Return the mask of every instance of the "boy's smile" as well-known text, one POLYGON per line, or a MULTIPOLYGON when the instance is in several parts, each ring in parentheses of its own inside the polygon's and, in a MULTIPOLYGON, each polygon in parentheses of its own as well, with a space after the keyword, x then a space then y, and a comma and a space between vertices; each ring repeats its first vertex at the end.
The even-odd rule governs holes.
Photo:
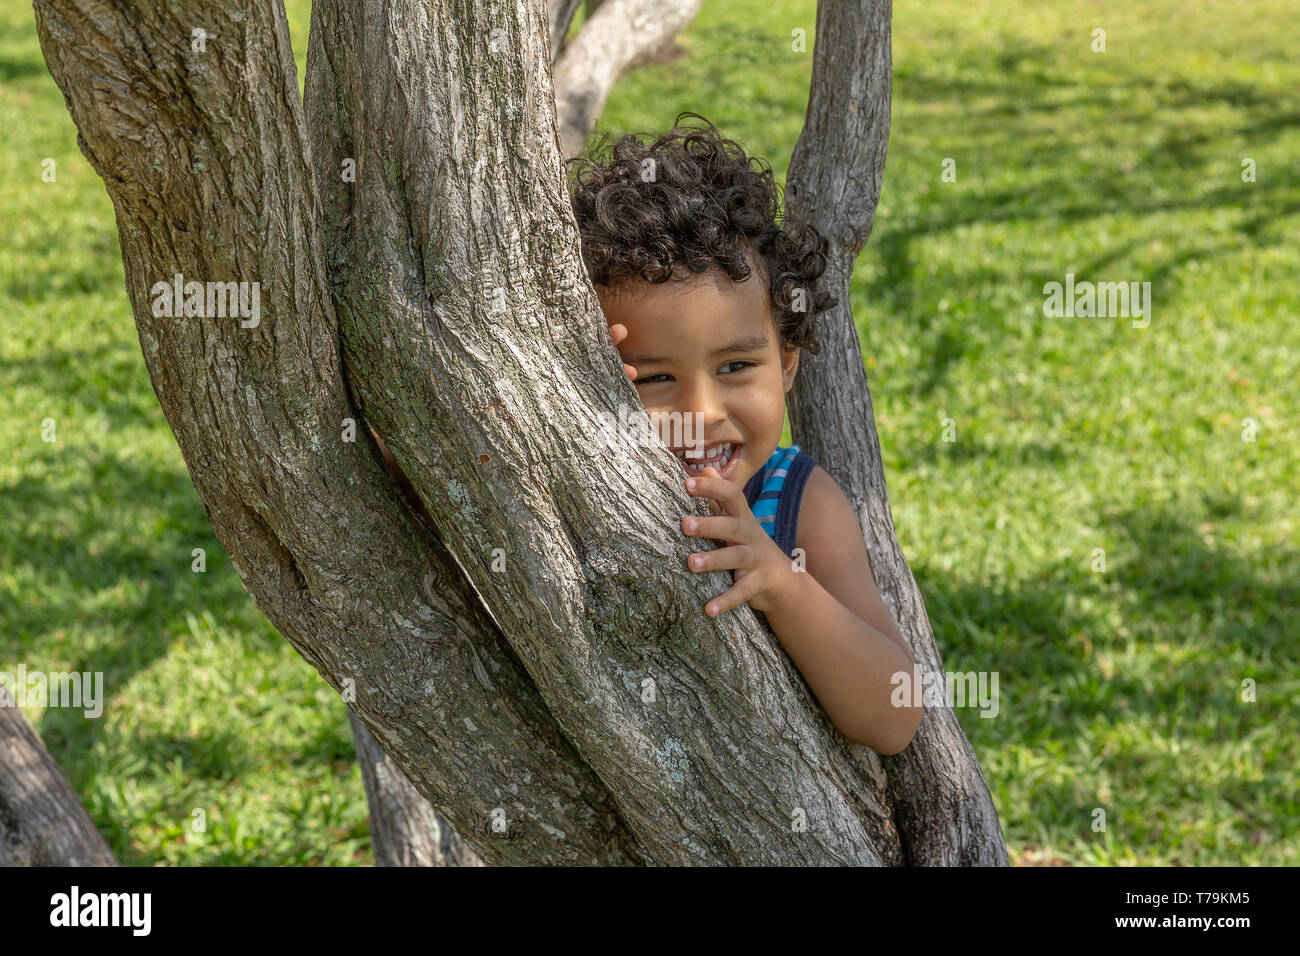
POLYGON ((696 414, 699 427, 694 448, 673 447, 688 474, 700 474, 711 464, 723 478, 745 485, 777 448, 784 423, 784 396, 793 383, 799 351, 784 348, 771 314, 767 278, 757 267, 744 282, 736 283, 715 270, 663 284, 637 282, 625 291, 596 287, 602 308, 611 326, 622 325, 628 332, 617 344, 624 363, 635 369, 634 384, 647 412, 696 414))

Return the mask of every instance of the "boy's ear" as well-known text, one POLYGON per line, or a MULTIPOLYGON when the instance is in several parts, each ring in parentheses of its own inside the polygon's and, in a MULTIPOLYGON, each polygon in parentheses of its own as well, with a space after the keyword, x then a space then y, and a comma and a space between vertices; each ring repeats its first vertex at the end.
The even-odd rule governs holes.
POLYGON ((792 386, 796 375, 800 353, 800 349, 787 346, 783 346, 782 359, 783 391, 788 392, 792 386))

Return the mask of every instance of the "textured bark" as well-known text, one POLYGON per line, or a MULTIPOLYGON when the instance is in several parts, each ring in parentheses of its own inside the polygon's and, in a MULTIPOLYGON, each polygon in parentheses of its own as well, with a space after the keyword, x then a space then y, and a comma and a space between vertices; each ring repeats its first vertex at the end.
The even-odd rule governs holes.
POLYGON ((690 548, 678 530, 679 515, 706 509, 683 493, 679 462, 663 447, 624 447, 597 454, 592 442, 598 416, 645 415, 612 346, 582 263, 554 133, 555 103, 547 68, 549 46, 542 4, 395 2, 381 10, 338 2, 316 3, 308 61, 307 108, 329 242, 328 260, 349 378, 356 385, 365 417, 385 439, 453 553, 561 725, 610 790, 623 818, 655 861, 666 863, 873 863, 897 860, 897 838, 884 803, 879 765, 850 755, 783 651, 747 608, 713 622, 699 609, 730 577, 692 575, 683 565, 690 548), (356 161, 355 184, 337 175, 346 158, 356 161), (642 699, 647 679, 655 681, 655 701, 642 699), (492 37, 474 26, 495 23, 492 37))
MULTIPOLYGON (((700 0, 644 0, 612 3, 610 12, 590 22, 600 4, 587 0, 587 20, 577 42, 566 44, 566 34, 583 0, 549 0, 547 6, 552 67, 565 51, 556 75, 558 128, 565 157, 576 155, 590 135, 604 102, 619 77, 663 48, 688 24, 700 7, 700 0)), ((386 818, 413 807, 402 793, 384 794, 386 775, 374 780, 366 778, 372 830, 384 833, 415 834, 423 821, 386 818)), ((391 473, 423 520, 432 527, 432 521, 381 438, 374 435, 391 473)), ((419 845, 407 851, 387 850, 394 859, 422 859, 419 845)), ((367 742, 357 737, 359 754, 367 742)))
POLYGON ((613 809, 607 790, 574 750, 440 544, 407 508, 349 398, 340 362, 336 320, 329 298, 316 197, 287 26, 279 3, 223 0, 180 11, 163 2, 118 9, 90 0, 39 0, 35 14, 45 58, 79 129, 79 144, 108 189, 115 209, 129 295, 150 378, 212 526, 258 607, 353 708, 415 786, 488 863, 638 863, 647 860, 613 809), (195 281, 261 281, 261 324, 244 329, 238 319, 154 317, 149 286, 178 272, 195 281), (215 36, 197 53, 189 41, 198 26, 215 36), (342 440, 348 422, 355 422, 355 441, 342 440))
POLYGON ((566 158, 577 157, 592 130, 615 83, 629 69, 646 61, 672 41, 692 20, 701 6, 701 0, 607 0, 594 11, 588 10, 589 18, 556 59, 553 72, 561 149, 566 158))
POLYGON ((90 819, 78 798, 4 685, 0 683, 0 866, 118 866, 118 861, 90 819))
MULTIPOLYGON (((922 672, 942 673, 943 667, 918 587, 896 539, 869 390, 850 305, 850 284, 854 262, 869 236, 883 176, 889 130, 891 61, 889 0, 840 0, 819 4, 811 95, 805 125, 788 170, 785 194, 789 216, 809 221, 831 240, 831 262, 821 286, 838 297, 839 307, 820 316, 824 348, 820 354, 803 356, 796 382, 788 397, 793 438, 835 478, 857 511, 874 577, 922 672)), ((1008 859, 996 811, 976 757, 952 709, 926 706, 919 730, 907 748, 884 761, 890 796, 906 860, 911 865, 1008 865, 1008 859)))
MULTIPOLYGON (((483 865, 470 848, 456 835, 448 822, 439 816, 386 754, 353 711, 347 708, 358 760, 361 765, 376 866, 399 866, 483 865)), ((381 438, 370 429, 388 470, 410 505, 429 529, 433 529, 433 522, 381 438)))
POLYGON ((349 707, 348 714, 355 741, 369 809, 373 852, 377 866, 483 866, 482 862, 410 782, 395 763, 387 756, 356 714, 349 707))

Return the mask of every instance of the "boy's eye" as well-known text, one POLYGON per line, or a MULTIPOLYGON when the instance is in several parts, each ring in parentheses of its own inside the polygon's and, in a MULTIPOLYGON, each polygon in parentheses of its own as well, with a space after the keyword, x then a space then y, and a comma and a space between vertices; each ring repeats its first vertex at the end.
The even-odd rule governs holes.
MULTIPOLYGON (((725 374, 738 374, 748 368, 757 366, 756 362, 737 360, 723 364, 719 370, 725 374), (728 372, 726 370, 734 367, 734 371, 728 372)), ((641 376, 634 380, 634 384, 638 385, 649 384, 658 384, 660 380, 665 381, 671 381, 671 376, 665 373, 657 373, 653 375, 641 376)))

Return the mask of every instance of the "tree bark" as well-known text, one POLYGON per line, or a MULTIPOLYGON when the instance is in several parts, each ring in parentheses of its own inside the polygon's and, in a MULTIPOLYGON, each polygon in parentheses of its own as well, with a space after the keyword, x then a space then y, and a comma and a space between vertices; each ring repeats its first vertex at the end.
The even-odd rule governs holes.
MULTIPOLYGON (((549 0, 548 7, 552 65, 566 51, 562 71, 563 88, 557 95, 558 124, 566 158, 580 152, 613 85, 624 72, 645 61, 673 40, 699 9, 700 0, 672 0, 668 3, 618 3, 616 12, 604 16, 583 33, 580 44, 566 44, 566 35, 582 0, 549 0), (653 15, 667 8, 668 18, 653 15)), ((424 822, 425 811, 404 792, 384 793, 388 774, 367 776, 366 787, 373 831, 399 839, 410 834, 418 843, 403 851, 390 841, 381 851, 398 866, 404 860, 422 860, 428 858, 421 845, 437 841, 416 836, 424 822), (407 819, 401 816, 409 810, 417 818, 407 819)), ((431 527, 433 522, 381 438, 371 431, 388 468, 423 521, 431 527)), ((355 734, 359 756, 366 750, 372 738, 355 734)), ((589 20, 599 4, 587 0, 586 16, 589 20)), ((354 730, 364 727, 353 718, 354 730)), ((444 822, 442 831, 450 832, 444 822)))
MULTIPOLYGON (((891 73, 891 0, 839 0, 819 5, 811 92, 805 125, 789 166, 785 194, 788 216, 813 223, 831 242, 830 264, 820 284, 838 298, 839 306, 819 317, 824 346, 820 354, 804 356, 788 400, 793 438, 835 478, 857 511, 875 579, 922 672, 943 674, 943 667, 921 595, 895 536, 866 374, 850 305, 850 286, 855 260, 868 239, 883 177, 889 132, 891 73)), ((1009 865, 993 800, 974 753, 952 708, 926 706, 921 726, 907 748, 883 761, 906 862, 915 865, 1009 865)))
POLYGON ((356 744, 370 815, 373 854, 377 866, 483 866, 482 862, 410 782, 392 760, 387 756, 356 714, 348 707, 348 715, 356 744))
POLYGON ((0 683, 0 866, 118 866, 118 861, 90 819, 81 802, 4 686, 0 683))

